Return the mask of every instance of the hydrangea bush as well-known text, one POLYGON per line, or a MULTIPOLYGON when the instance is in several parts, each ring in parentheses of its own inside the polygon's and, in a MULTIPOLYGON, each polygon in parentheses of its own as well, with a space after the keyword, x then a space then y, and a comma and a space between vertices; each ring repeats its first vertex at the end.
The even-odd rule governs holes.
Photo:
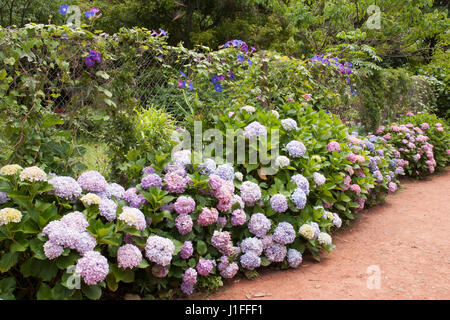
MULTIPOLYGON (((265 161, 254 164, 245 159, 245 163, 234 165, 216 163, 211 158, 200 164, 192 164, 190 151, 181 151, 172 163, 168 154, 159 154, 142 171, 140 183, 127 189, 107 180, 96 171, 88 171, 75 178, 50 175, 37 167, 5 166, 0 169, 0 297, 7 299, 96 299, 113 295, 120 287, 129 292, 135 292, 147 298, 160 298, 189 294, 201 288, 214 289, 222 285, 223 279, 234 278, 240 271, 250 278, 256 276, 258 268, 271 265, 282 268, 296 268, 302 263, 305 253, 320 261, 320 250, 334 249, 332 231, 355 218, 355 213, 398 188, 398 176, 409 170, 409 166, 401 151, 392 148, 392 136, 405 131, 390 128, 391 139, 381 136, 382 132, 364 137, 350 131, 336 116, 299 103, 288 103, 277 111, 255 108, 235 109, 233 119, 227 116, 217 116, 215 126, 221 130, 255 128, 270 139, 275 129, 279 129, 279 146, 251 142, 252 136, 245 138, 247 150, 263 148, 280 150, 279 154, 270 152, 266 157, 278 167, 274 175, 264 174, 263 168, 269 166, 265 161)), ((432 139, 443 141, 448 138, 447 127, 428 120, 428 125, 436 127, 432 139)), ((449 155, 439 151, 440 166, 447 164, 449 155)), ((416 146, 427 145, 425 140, 416 146)))

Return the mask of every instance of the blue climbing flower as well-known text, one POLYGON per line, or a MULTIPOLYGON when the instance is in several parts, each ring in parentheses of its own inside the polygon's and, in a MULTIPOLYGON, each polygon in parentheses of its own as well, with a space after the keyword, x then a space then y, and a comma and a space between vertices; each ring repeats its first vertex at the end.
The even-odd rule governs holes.
POLYGON ((223 90, 222 86, 218 83, 216 84, 215 84, 214 88, 216 92, 221 92, 223 90))
POLYGON ((211 78, 211 82, 214 84, 216 84, 219 80, 218 76, 216 75, 215 75, 211 78))
POLYGON ((60 6, 59 10, 60 14, 64 14, 63 15, 67 14, 69 7, 67 4, 64 4, 60 6))

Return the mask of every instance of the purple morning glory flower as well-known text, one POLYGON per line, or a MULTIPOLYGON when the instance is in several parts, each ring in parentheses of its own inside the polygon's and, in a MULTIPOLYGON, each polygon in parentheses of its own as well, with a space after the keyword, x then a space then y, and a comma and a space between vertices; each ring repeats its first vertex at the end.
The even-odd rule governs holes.
POLYGON ((249 59, 248 58, 248 62, 251 66, 252 65, 252 61, 249 59))
POLYGON ((182 77, 186 77, 186 74, 184 72, 180 71, 180 73, 182 77))
POLYGON ((91 50, 88 56, 89 57, 96 62, 101 63, 101 56, 100 52, 99 52, 95 50, 91 50))
POLYGON ((222 86, 218 83, 214 86, 215 91, 217 92, 221 92, 223 90, 222 86))
POLYGON ((67 4, 64 4, 60 6, 59 10, 60 14, 64 14, 63 15, 67 14, 69 7, 67 4))
POLYGON ((160 34, 161 35, 166 36, 167 34, 167 32, 161 28, 159 28, 160 34))
POLYGON ((241 64, 242 64, 244 60, 244 56, 239 54, 238 56, 237 54, 237 60, 239 60, 241 64))
POLYGON ((95 61, 91 56, 87 56, 85 59, 85 64, 89 67, 93 67, 95 65, 95 61))
POLYGON ((186 85, 185 81, 181 80, 178 80, 178 87, 181 88, 185 87, 186 85))
POLYGON ((189 90, 192 91, 194 87, 193 86, 192 82, 189 82, 188 85, 189 90))
POLYGON ((225 76, 223 75, 219 75, 218 77, 218 81, 224 81, 225 80, 225 76))
POLYGON ((94 17, 95 13, 92 11, 89 11, 85 12, 85 17, 89 19, 93 17, 94 17))
POLYGON ((214 84, 216 84, 219 80, 217 75, 215 75, 211 78, 211 82, 214 84))

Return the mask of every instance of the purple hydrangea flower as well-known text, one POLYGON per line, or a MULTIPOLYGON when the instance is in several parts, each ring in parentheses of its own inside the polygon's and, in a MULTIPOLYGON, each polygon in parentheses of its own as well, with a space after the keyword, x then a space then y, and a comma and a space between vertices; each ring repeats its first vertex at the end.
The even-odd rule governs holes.
POLYGON ((270 198, 270 203, 273 210, 277 212, 281 213, 285 212, 288 208, 288 201, 286 197, 284 195, 280 194, 276 194, 270 198))
POLYGON ((215 230, 211 238, 211 242, 212 246, 216 248, 220 252, 225 255, 229 255, 233 254, 234 250, 233 243, 232 245, 230 233, 226 231, 219 231, 215 230))
POLYGON ((178 231, 181 235, 185 235, 192 231, 193 223, 192 217, 190 215, 186 214, 181 214, 176 218, 175 223, 176 227, 178 231))
POLYGON ((249 232, 261 238, 265 236, 270 229, 271 227, 271 222, 264 214, 260 213, 256 213, 251 216, 248 225, 249 232))
POLYGON ((337 152, 341 151, 341 148, 339 143, 335 141, 330 141, 332 142, 328 143, 327 148, 329 152, 337 151, 337 152))
POLYGON ((239 269, 239 267, 237 263, 234 262, 230 264, 223 264, 220 270, 220 274, 223 278, 230 279, 234 277, 238 271, 239 269))
POLYGON ((9 201, 10 200, 12 199, 8 197, 7 193, 3 192, 0 192, 0 204, 3 204, 9 201))
POLYGON ((146 190, 147 190, 151 187, 156 187, 161 188, 162 186, 162 180, 157 174, 151 173, 142 178, 141 183, 142 188, 146 190))
POLYGON ((240 258, 240 262, 242 267, 249 270, 253 270, 261 265, 261 258, 253 252, 251 251, 248 252, 243 254, 240 258))
POLYGON ((276 228, 273 235, 273 240, 278 243, 286 245, 287 244, 293 243, 296 237, 296 233, 293 227, 290 223, 286 222, 280 222, 276 228))
POLYGON ((101 192, 105 190, 108 184, 106 180, 99 172, 95 171, 87 171, 80 175, 77 181, 80 186, 85 190, 92 192, 101 192))
POLYGON ((340 228, 342 224, 342 221, 338 214, 334 213, 333 214, 333 223, 336 227, 340 228))
POLYGON ((180 196, 176 201, 174 204, 174 210, 179 214, 188 214, 194 211, 195 209, 195 202, 191 197, 185 196, 180 196))
POLYGON ((198 263, 196 267, 198 274, 202 275, 203 276, 208 276, 214 267, 215 263, 215 261, 201 258, 198 263))
POLYGON ((132 269, 139 265, 142 260, 142 254, 138 247, 135 246, 131 244, 127 244, 120 247, 117 252, 117 257, 118 265, 119 267, 124 269, 128 268, 132 269))
POLYGON ((281 123, 284 129, 288 131, 297 130, 299 129, 297 123, 294 119, 288 118, 286 119, 281 120, 281 123))
POLYGON ((183 259, 188 259, 192 256, 193 252, 193 246, 191 241, 185 241, 183 246, 180 252, 180 257, 183 259))
POLYGON ((232 212, 231 220, 231 224, 234 226, 240 226, 245 224, 246 220, 246 215, 244 210, 240 209, 237 209, 232 212))
POLYGON ((199 172, 204 175, 209 175, 213 173, 216 169, 216 162, 212 159, 207 158, 203 163, 198 166, 198 168, 204 168, 199 172))
POLYGON ((150 165, 151 166, 144 167, 142 170, 142 174, 145 175, 151 174, 155 173, 155 169, 150 165))
POLYGON ((234 179, 234 168, 229 164, 222 164, 224 165, 219 165, 215 171, 214 170, 214 174, 218 176, 224 180, 231 181, 235 180, 234 179))
POLYGON ((183 282, 180 287, 183 293, 187 294, 185 295, 190 295, 192 294, 194 290, 194 286, 189 284, 187 284, 183 282))
POLYGON ((316 184, 319 186, 323 185, 326 181, 326 177, 325 176, 321 174, 316 172, 316 173, 313 174, 313 178, 316 184))
POLYGON ((124 196, 125 192, 125 189, 120 185, 116 183, 109 183, 104 192, 104 194, 107 198, 111 198, 113 197, 117 199, 118 200, 122 200, 124 196))
POLYGON ((302 253, 295 249, 289 249, 287 255, 287 259, 290 267, 292 268, 296 268, 301 264, 302 260, 302 253))
POLYGON ((248 252, 252 252, 258 256, 260 256, 263 250, 263 245, 261 240, 255 237, 250 237, 252 238, 247 238, 241 241, 240 247, 241 251, 245 253, 248 252))
POLYGON ((302 189, 298 188, 297 188, 291 196, 292 200, 298 209, 302 209, 305 207, 307 199, 305 192, 302 189))
POLYGON ((88 221, 87 220, 83 213, 78 211, 77 211, 66 214, 60 220, 60 222, 69 227, 79 232, 83 232, 89 225, 88 221))
POLYGON ((81 233, 80 232, 76 247, 75 249, 82 255, 83 255, 87 252, 94 250, 94 249, 97 244, 95 237, 90 234, 90 233, 86 231, 81 233))
POLYGON ((147 258, 151 261, 162 266, 166 266, 169 265, 172 259, 172 256, 175 250, 175 247, 173 243, 170 239, 157 236, 150 236, 147 240, 145 250, 147 258))
POLYGON ((147 201, 142 195, 138 193, 140 191, 136 188, 130 188, 125 191, 123 199, 129 204, 130 207, 135 208, 139 208, 147 202, 147 201))
POLYGON ((77 262, 75 270, 77 274, 81 276, 86 284, 90 285, 94 285, 106 279, 106 277, 109 272, 109 267, 107 259, 98 252, 94 251, 89 251, 81 258, 77 262))
POLYGON ((183 273, 182 278, 183 282, 189 285, 190 285, 194 286, 197 282, 197 271, 193 268, 189 268, 183 273))
POLYGON ((76 180, 70 177, 57 176, 53 178, 48 181, 54 188, 53 192, 59 197, 68 200, 73 200, 81 195, 82 191, 81 187, 76 180))
POLYGON ((252 206, 261 198, 261 190, 259 186, 255 183, 248 181, 246 181, 242 183, 241 188, 241 197, 244 202, 249 205, 252 206))
POLYGON ((293 140, 286 145, 286 149, 291 157, 299 157, 303 156, 306 152, 306 148, 303 143, 299 141, 293 140))
POLYGON ((286 256, 287 252, 286 246, 276 243, 273 244, 265 250, 265 254, 269 261, 274 262, 282 262, 286 256))
POLYGON ((274 242, 273 241, 273 236, 271 235, 265 235, 265 236, 261 238, 262 243, 263 247, 264 250, 271 246, 274 242))
POLYGON ((186 190, 187 186, 187 182, 188 182, 183 176, 179 175, 179 171, 173 171, 175 172, 170 172, 165 175, 164 180, 165 184, 165 189, 170 192, 173 193, 182 193, 186 190))
POLYGON ((52 241, 48 241, 44 243, 43 247, 45 256, 49 259, 52 260, 58 257, 63 253, 64 249, 63 247, 57 244, 52 241))
POLYGON ((99 205, 99 211, 101 216, 105 217, 108 221, 112 221, 116 218, 117 204, 112 200, 105 198, 106 199, 102 199, 99 205))
POLYGON ((300 174, 297 174, 291 177, 291 181, 295 182, 300 189, 307 195, 308 195, 310 191, 309 188, 309 182, 304 176, 300 174))
POLYGON ((256 121, 254 121, 244 128, 244 133, 243 131, 244 136, 248 138, 262 136, 267 136, 267 130, 265 126, 256 121))

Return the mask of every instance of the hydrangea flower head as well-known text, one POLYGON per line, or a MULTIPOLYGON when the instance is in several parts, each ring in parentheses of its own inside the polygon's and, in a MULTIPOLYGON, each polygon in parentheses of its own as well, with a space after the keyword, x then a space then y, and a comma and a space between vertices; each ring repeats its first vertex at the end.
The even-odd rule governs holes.
POLYGON ((136 188, 130 188, 125 191, 123 198, 130 206, 131 207, 135 208, 139 208, 147 202, 147 201, 142 195, 138 193, 140 191, 136 188))
POLYGON ((190 215, 186 214, 180 214, 175 220, 175 225, 178 231, 181 235, 185 235, 192 231, 193 223, 192 217, 190 215))
POLYGON ((0 192, 0 204, 4 204, 8 202, 8 201, 12 199, 10 198, 9 198, 6 192, 0 192))
POLYGON ((11 223, 18 223, 20 222, 22 218, 22 214, 19 210, 12 208, 4 208, 0 210, 0 226, 2 226, 11 223))
POLYGON ((297 268, 302 262, 302 253, 295 249, 289 249, 287 255, 287 259, 290 267, 293 268, 297 268))
POLYGON ((101 198, 97 195, 93 193, 89 193, 85 195, 80 199, 86 208, 92 205, 99 205, 101 201, 101 198))
POLYGON ((326 180, 325 176, 317 172, 316 171, 313 175, 313 178, 315 182, 318 186, 320 186, 324 184, 325 184, 326 180))
POLYGON ((253 252, 251 251, 244 253, 240 258, 240 262, 242 267, 249 270, 253 270, 261 265, 261 258, 253 252))
POLYGON ((293 193, 291 196, 292 200, 297 208, 299 209, 303 209, 305 207, 307 200, 306 194, 305 193, 301 188, 297 188, 293 193))
POLYGON ((190 285, 194 286, 197 282, 197 271, 193 268, 189 268, 183 273, 182 278, 183 282, 189 285, 190 285))
POLYGON ((77 274, 81 276, 86 284, 90 285, 94 285, 106 279, 106 277, 109 272, 109 267, 107 259, 98 252, 94 251, 90 251, 85 253, 83 257, 78 260, 75 270, 77 274))
POLYGON ((295 157, 294 158, 303 156, 306 152, 306 148, 303 143, 299 141, 293 140, 286 145, 286 149, 291 157, 295 157))
POLYGON ((270 203, 273 210, 279 213, 283 213, 283 212, 287 211, 288 207, 288 201, 286 197, 284 195, 280 194, 276 194, 270 198, 270 203))
POLYGON ((198 262, 196 267, 197 273, 203 276, 208 276, 213 269, 214 267, 215 261, 201 258, 198 262))
POLYGON ((261 198, 261 190, 259 186, 257 184, 250 181, 246 181, 242 183, 241 188, 241 197, 244 202, 249 205, 252 206, 261 198))
POLYGON ((293 243, 296 237, 296 233, 293 227, 290 223, 286 222, 280 222, 276 228, 273 235, 273 240, 278 243, 286 245, 287 244, 293 243))
POLYGON ((19 172, 19 171, 23 169, 22 167, 16 164, 10 164, 12 165, 7 165, 3 166, 0 170, 0 174, 10 176, 14 175, 19 172))
POLYGON ((288 118, 286 119, 281 120, 281 123, 283 127, 286 131, 298 130, 299 129, 297 123, 294 119, 288 118))
POLYGON ((105 190, 108 184, 106 180, 99 172, 95 171, 87 171, 80 175, 77 181, 80 186, 85 190, 92 192, 101 192, 105 190))
POLYGON ((246 215, 244 210, 241 209, 237 209, 232 212, 231 220, 231 224, 234 226, 237 226, 244 225, 246 221, 246 215))
POLYGON ((142 188, 146 190, 147 190, 151 187, 154 187, 161 188, 162 184, 162 180, 157 174, 151 173, 142 178, 141 183, 142 188))
POLYGON ((316 229, 311 225, 309 224, 304 224, 300 227, 299 232, 305 239, 311 240, 315 238, 316 229))
POLYGON ((99 209, 100 215, 104 217, 107 220, 111 222, 111 221, 115 220, 116 217, 117 205, 113 200, 109 199, 105 198, 107 199, 102 199, 99 205, 99 209))
POLYGON ((245 127, 243 133, 246 138, 256 137, 261 136, 267 136, 267 130, 265 126, 256 121, 254 121, 245 127))
POLYGON ((180 252, 180 257, 183 259, 188 259, 192 256, 193 252, 193 246, 191 241, 185 241, 183 246, 180 252))
POLYGON ((164 266, 169 265, 172 259, 172 256, 175 250, 175 246, 171 240, 167 238, 165 238, 158 236, 150 236, 147 240, 145 250, 146 256, 150 261, 154 262, 159 265, 164 266))
POLYGON ((285 246, 281 244, 277 243, 273 243, 271 246, 264 250, 265 254, 269 261, 274 262, 282 262, 286 256, 287 252, 287 250, 285 246))
POLYGON ((117 254, 118 267, 125 269, 128 268, 132 269, 139 265, 142 260, 142 254, 138 247, 135 246, 131 244, 125 244, 118 249, 117 254))
POLYGON ((290 159, 288 157, 284 156, 278 156, 275 160, 275 165, 280 168, 286 167, 290 165, 290 159))
POLYGON ((164 179, 165 185, 165 189, 170 192, 173 193, 182 193, 186 190, 188 181, 183 177, 184 176, 179 175, 177 171, 173 172, 170 172, 165 175, 164 179))
POLYGON ((220 164, 214 172, 214 174, 218 176, 222 179, 224 180, 231 181, 234 179, 234 168, 229 164, 222 164, 221 166, 220 164))
POLYGON ((310 191, 309 188, 309 182, 304 176, 300 174, 296 174, 291 177, 291 181, 295 182, 300 189, 307 195, 308 195, 310 191))
POLYGON ((32 166, 34 167, 28 167, 22 170, 20 173, 19 177, 21 181, 35 182, 38 181, 47 181, 47 175, 43 170, 36 166, 32 166))
POLYGON ((341 148, 339 143, 335 141, 330 141, 332 142, 328 143, 327 148, 329 152, 337 151, 336 152, 342 151, 341 150, 341 148))
POLYGON ((332 239, 330 235, 326 233, 322 232, 320 232, 318 236, 318 240, 319 244, 324 245, 326 246, 331 244, 332 243, 332 239))
POLYGON ((48 181, 54 188, 53 192, 59 197, 68 200, 72 200, 80 196, 82 192, 82 188, 80 186, 77 181, 70 177, 56 176, 58 177, 54 177, 48 181))
POLYGON ((194 211, 195 209, 195 202, 191 197, 187 196, 181 196, 179 197, 178 197, 174 204, 174 210, 179 214, 188 214, 194 211))
POLYGON ((248 252, 252 252, 256 254, 258 256, 260 256, 263 250, 263 245, 261 240, 255 237, 250 237, 252 238, 247 238, 243 239, 240 245, 240 247, 241 251, 245 253, 248 252))
POLYGON ((202 211, 198 217, 197 222, 200 226, 207 226, 212 224, 216 222, 219 216, 219 215, 218 211, 214 208, 208 208, 204 207, 203 209, 202 207, 202 211))
POLYGON ((118 216, 118 220, 120 220, 124 222, 129 226, 134 227, 140 231, 143 231, 146 227, 147 226, 144 214, 139 209, 130 207, 123 207, 122 209, 122 213, 118 216))
POLYGON ((271 227, 271 220, 270 220, 262 213, 254 213, 250 218, 248 225, 249 232, 260 238, 264 237, 270 229, 271 227))

